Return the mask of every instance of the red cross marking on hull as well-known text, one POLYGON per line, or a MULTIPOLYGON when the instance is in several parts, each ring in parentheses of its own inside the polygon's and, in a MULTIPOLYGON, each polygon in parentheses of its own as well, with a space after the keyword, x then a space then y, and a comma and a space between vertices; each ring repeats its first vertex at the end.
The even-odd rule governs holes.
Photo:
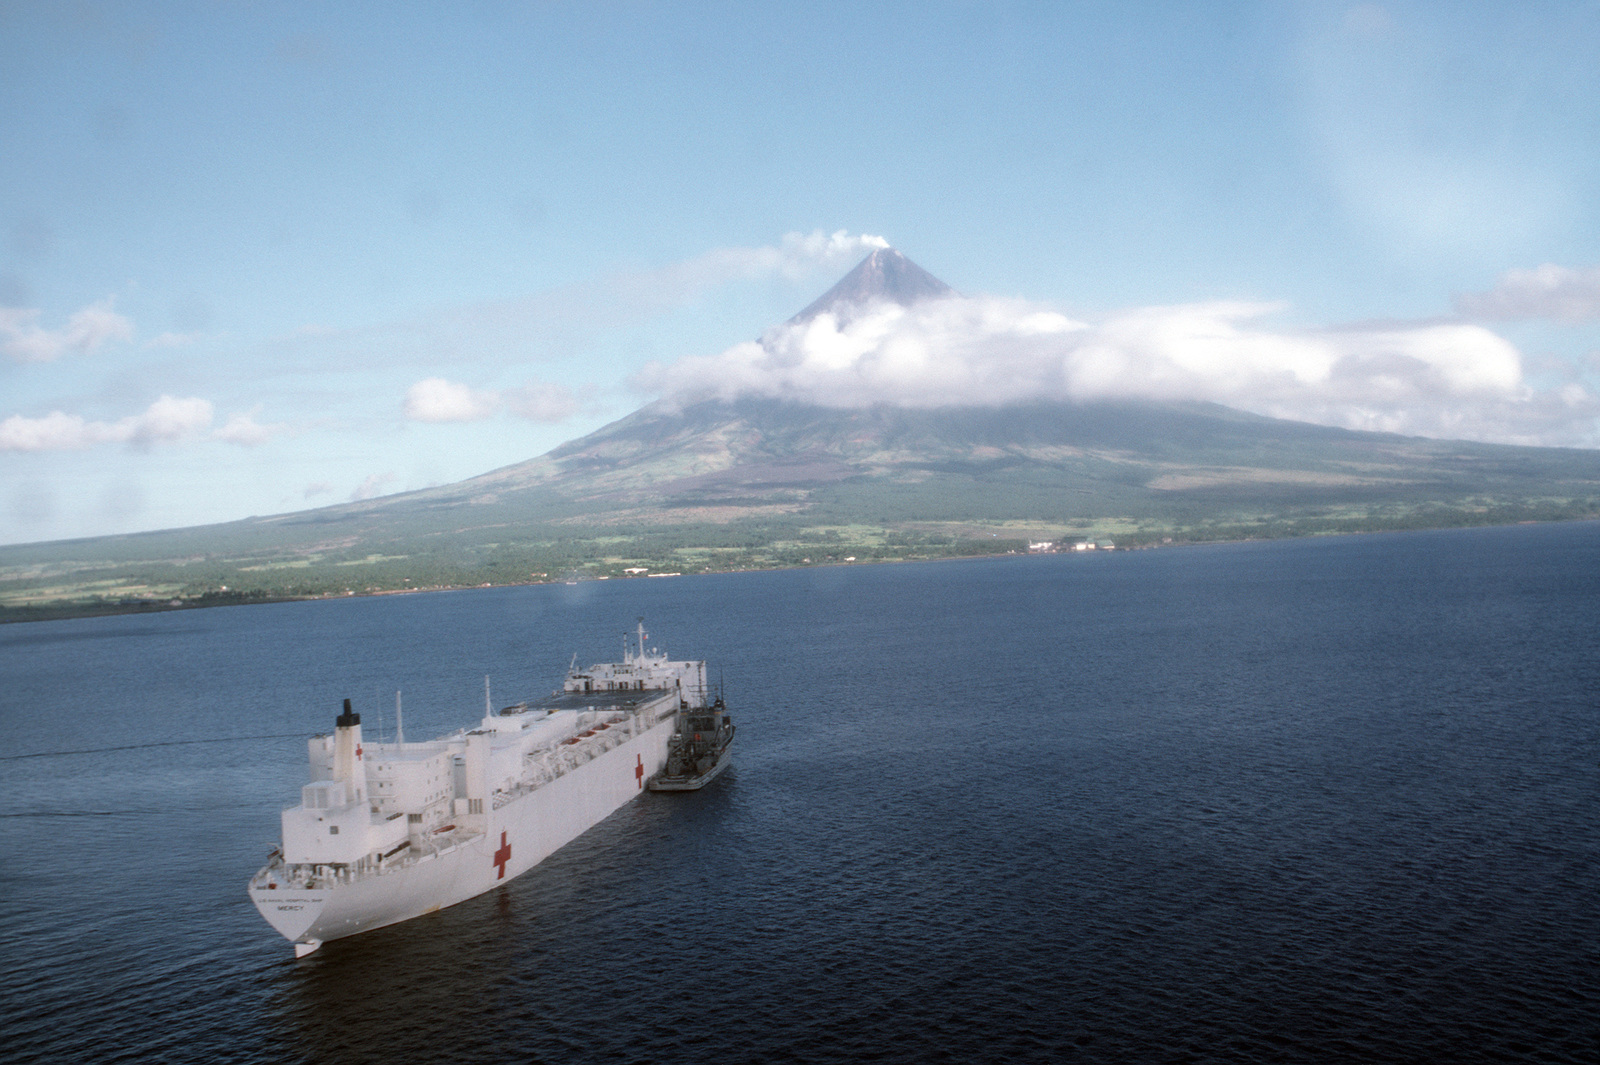
POLYGON ((497 880, 505 877, 506 865, 511 856, 511 848, 507 840, 507 834, 504 830, 501 834, 500 848, 493 854, 493 862, 498 868, 497 880))
POLYGON ((362 757, 362 749, 361 745, 358 745, 355 751, 355 756, 359 761, 362 757))
POLYGON ((642 789, 642 784, 644 773, 644 768, 642 764, 642 755, 638 755, 638 762, 635 773, 639 789, 642 789))

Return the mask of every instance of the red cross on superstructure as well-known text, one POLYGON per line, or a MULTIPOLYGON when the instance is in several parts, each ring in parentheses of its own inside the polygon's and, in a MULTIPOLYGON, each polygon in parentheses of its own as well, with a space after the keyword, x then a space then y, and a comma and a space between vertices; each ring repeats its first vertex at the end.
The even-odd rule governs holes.
POLYGON ((362 749, 361 745, 358 745, 355 751, 355 755, 358 760, 362 760, 362 749))
POLYGON ((507 864, 511 856, 511 848, 507 840, 507 834, 504 830, 501 835, 501 846, 493 855, 493 862, 498 868, 497 880, 504 878, 507 864))
POLYGON ((638 755, 638 762, 635 773, 639 789, 642 789, 643 783, 644 769, 642 763, 642 755, 638 755))

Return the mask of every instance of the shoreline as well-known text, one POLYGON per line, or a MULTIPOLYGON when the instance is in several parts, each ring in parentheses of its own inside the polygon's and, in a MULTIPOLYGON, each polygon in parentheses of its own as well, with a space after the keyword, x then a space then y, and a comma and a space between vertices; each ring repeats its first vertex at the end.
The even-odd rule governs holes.
POLYGON ((498 583, 480 582, 405 588, 392 588, 307 595, 287 595, 245 591, 211 592, 190 599, 110 602, 60 602, 18 607, 0 606, 0 625, 20 624, 136 614, 151 614, 213 608, 464 591, 479 589, 581 584, 597 581, 655 579, 794 570, 936 562, 977 561, 1023 556, 1113 554, 1123 552, 1202 546, 1215 546, 1394 533, 1421 533, 1463 529, 1511 528, 1526 525, 1561 525, 1600 520, 1600 515, 1557 520, 1523 520, 1507 523, 1457 524, 1411 529, 1374 528, 1343 531, 1316 531, 1297 536, 1267 536, 1218 539, 1181 539, 1174 537, 1158 543, 1144 543, 1078 552, 1074 550, 1033 551, 1010 549, 1004 552, 941 555, 921 558, 856 559, 685 572, 587 576, 570 579, 541 579, 498 583))

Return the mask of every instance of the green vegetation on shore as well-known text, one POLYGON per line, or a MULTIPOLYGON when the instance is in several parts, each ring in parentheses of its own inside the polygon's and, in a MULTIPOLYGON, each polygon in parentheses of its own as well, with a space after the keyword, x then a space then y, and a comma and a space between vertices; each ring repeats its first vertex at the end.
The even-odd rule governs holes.
POLYGON ((0 548, 0 621, 433 589, 990 555, 1026 551, 1030 542, 1114 541, 1119 548, 1600 517, 1600 452, 1405 438, 1273 420, 1209 405, 1045 404, 1002 409, 834 410, 760 399, 673 409, 649 407, 539 458, 451 485, 315 510, 204 527, 0 548))
POLYGON ((984 556, 1026 552, 1031 542, 1113 541, 1120 550, 1179 544, 1600 518, 1600 497, 1578 500, 1448 507, 1438 504, 1358 513, 1331 507, 1320 513, 1236 515, 1190 524, 1134 520, 1062 522, 915 522, 892 526, 863 523, 820 525, 769 519, 714 525, 585 529, 499 530, 499 540, 416 545, 414 551, 327 550, 275 561, 262 554, 230 555, 223 544, 213 553, 176 559, 111 560, 63 557, 50 564, 0 567, 0 622, 8 622, 441 589, 722 572, 984 556))

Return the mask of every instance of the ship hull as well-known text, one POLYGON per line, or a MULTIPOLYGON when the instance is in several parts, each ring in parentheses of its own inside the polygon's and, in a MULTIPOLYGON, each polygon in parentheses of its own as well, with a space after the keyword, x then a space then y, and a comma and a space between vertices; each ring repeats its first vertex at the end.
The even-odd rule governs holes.
POLYGON ((700 790, 721 775, 731 762, 731 750, 724 747, 713 767, 705 773, 678 777, 662 776, 650 781, 648 785, 649 790, 665 792, 680 792, 700 790))
POLYGON ((451 847, 358 879, 310 889, 272 889, 252 883, 249 891, 262 916, 296 946, 297 955, 308 954, 322 943, 409 920, 484 894, 532 868, 644 791, 646 782, 664 767, 674 719, 669 713, 649 729, 538 788, 510 799, 484 819, 487 831, 461 840, 451 847))

